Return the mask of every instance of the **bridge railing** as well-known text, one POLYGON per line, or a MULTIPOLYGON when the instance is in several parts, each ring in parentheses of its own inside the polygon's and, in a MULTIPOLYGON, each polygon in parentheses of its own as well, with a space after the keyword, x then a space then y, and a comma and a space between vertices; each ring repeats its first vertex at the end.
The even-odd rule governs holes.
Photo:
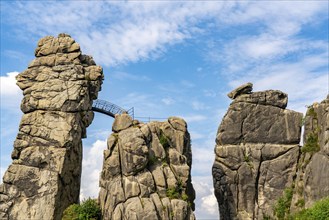
POLYGON ((112 117, 115 117, 115 114, 121 114, 125 113, 129 114, 134 120, 134 108, 130 108, 128 111, 114 104, 104 100, 103 100, 98 99, 93 101, 92 110, 98 112, 103 113, 112 117))

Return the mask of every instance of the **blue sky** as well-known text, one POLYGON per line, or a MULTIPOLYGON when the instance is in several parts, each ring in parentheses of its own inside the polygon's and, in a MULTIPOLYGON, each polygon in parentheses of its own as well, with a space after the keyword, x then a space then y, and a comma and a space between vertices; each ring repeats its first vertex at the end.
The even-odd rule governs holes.
MULTIPOLYGON (((278 89, 290 94, 288 108, 298 111, 305 112, 305 106, 324 99, 327 95, 329 87, 328 70, 328 1, 197 1, 193 2, 147 1, 29 1, 21 2, 1 1, 1 8, 1 177, 11 161, 10 156, 22 113, 19 108, 22 93, 15 84, 14 76, 25 69, 34 56, 34 52, 38 39, 47 35, 55 36, 63 32, 70 34, 80 45, 83 53, 92 55, 97 64, 103 66, 105 78, 99 98, 107 100, 125 108, 135 107, 135 116, 158 117, 181 116, 187 121, 192 140, 193 163, 192 168, 192 179, 197 193, 196 204, 196 214, 198 219, 218 219, 217 203, 213 195, 212 186, 211 168, 214 158, 215 135, 219 124, 230 102, 226 95, 230 90, 243 83, 252 81, 255 90, 278 89)), ((96 113, 93 123, 88 129, 88 138, 84 140, 84 154, 81 197, 96 197, 98 192, 98 177, 102 162, 102 153, 113 122, 112 118, 96 113)))

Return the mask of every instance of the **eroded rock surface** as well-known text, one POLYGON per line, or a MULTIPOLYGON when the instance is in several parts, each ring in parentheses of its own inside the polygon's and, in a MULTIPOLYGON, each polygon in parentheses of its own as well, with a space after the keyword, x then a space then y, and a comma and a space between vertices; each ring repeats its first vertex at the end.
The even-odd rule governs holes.
POLYGON ((13 162, 3 176, 3 183, 0 187, 0 219, 61 219, 62 213, 66 207, 73 203, 77 203, 79 198, 82 154, 82 145, 81 138, 86 137, 86 128, 91 122, 94 114, 91 110, 92 100, 97 98, 98 91, 100 90, 103 77, 102 68, 96 65, 91 56, 81 55, 80 46, 68 34, 61 34, 57 37, 47 36, 39 41, 35 52, 36 58, 30 64, 28 68, 17 76, 17 84, 23 91, 24 97, 21 104, 21 109, 24 114, 21 120, 12 155, 13 162))
POLYGON ((236 219, 262 219, 266 216, 273 216, 273 207, 278 198, 281 196, 285 188, 292 186, 295 177, 299 155, 299 148, 302 114, 289 110, 285 109, 287 102, 287 95, 281 91, 271 90, 252 93, 249 84, 238 88, 238 89, 231 92, 229 97, 234 98, 218 129, 215 150, 216 155, 213 167, 213 175, 215 194, 218 201, 220 214, 221 219, 227 220, 236 219))
POLYGON ((107 142, 107 150, 104 151, 104 157, 103 168, 101 174, 99 200, 101 206, 103 219, 119 220, 128 219, 148 219, 152 220, 157 219, 189 220, 195 218, 193 213, 195 193, 191 181, 190 173, 192 160, 190 138, 185 121, 179 118, 173 117, 164 122, 151 122, 147 124, 132 120, 129 115, 124 114, 122 115, 117 115, 112 129, 114 133, 111 134, 107 142))
POLYGON ((301 149, 301 153, 293 197, 291 205, 292 211, 308 208, 313 205, 316 201, 329 196, 329 97, 320 103, 315 103, 308 107, 306 115, 304 128, 305 130, 303 139, 304 143, 301 149))

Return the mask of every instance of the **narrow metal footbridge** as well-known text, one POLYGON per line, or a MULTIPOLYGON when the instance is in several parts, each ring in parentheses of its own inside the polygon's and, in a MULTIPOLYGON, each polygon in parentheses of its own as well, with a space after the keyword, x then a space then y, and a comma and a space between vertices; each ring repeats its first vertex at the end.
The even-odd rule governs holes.
POLYGON ((134 120, 134 109, 133 107, 128 110, 126 110, 114 104, 104 100, 103 100, 98 99, 93 101, 92 110, 96 112, 102 113, 106 115, 110 116, 114 118, 116 114, 122 114, 124 113, 129 114, 134 120))

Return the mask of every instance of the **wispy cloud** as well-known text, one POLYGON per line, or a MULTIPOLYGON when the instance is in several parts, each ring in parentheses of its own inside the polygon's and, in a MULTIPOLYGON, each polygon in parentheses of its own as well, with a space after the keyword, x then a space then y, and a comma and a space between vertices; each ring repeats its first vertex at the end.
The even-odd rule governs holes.
POLYGON ((112 78, 120 80, 124 80, 141 81, 150 81, 151 79, 149 77, 142 75, 133 74, 124 72, 113 72, 111 75, 112 78))
POLYGON ((11 50, 6 50, 3 52, 4 56, 17 60, 25 60, 27 59, 27 55, 19 51, 11 50))
POLYGON ((104 65, 113 65, 149 59, 157 57, 167 50, 168 46, 181 42, 185 39, 191 38, 192 34, 200 31, 198 27, 186 28, 197 23, 199 18, 205 18, 219 9, 221 4, 192 2, 121 2, 101 1, 103 2, 49 2, 45 3, 37 2, 29 2, 7 3, 4 5, 5 11, 10 11, 14 13, 6 17, 6 22, 18 24, 19 28, 15 30, 23 37, 30 36, 37 38, 45 35, 54 34, 65 31, 73 35, 81 44, 85 52, 93 55, 98 62, 104 65), (17 10, 9 10, 14 8, 17 10))
POLYGON ((197 122, 203 121, 207 119, 208 118, 204 115, 186 115, 184 116, 179 116, 182 118, 188 123, 197 122))
POLYGON ((175 100, 170 97, 167 97, 160 100, 166 105, 171 105, 175 103, 175 100))
POLYGON ((208 107, 205 103, 198 101, 192 101, 192 102, 191 104, 193 109, 196 110, 202 110, 209 109, 209 105, 208 107))
POLYGON ((195 84, 190 81, 184 80, 182 80, 181 83, 182 86, 186 88, 191 88, 195 87, 195 84))

